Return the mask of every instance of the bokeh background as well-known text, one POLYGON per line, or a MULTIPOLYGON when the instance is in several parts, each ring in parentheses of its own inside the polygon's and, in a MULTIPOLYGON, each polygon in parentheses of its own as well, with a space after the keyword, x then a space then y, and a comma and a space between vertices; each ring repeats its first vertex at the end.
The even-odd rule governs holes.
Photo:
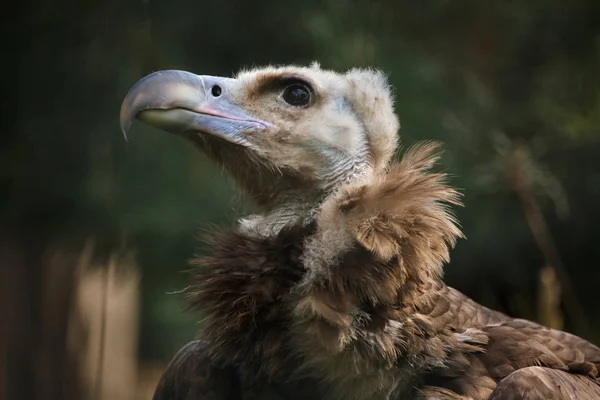
POLYGON ((210 75, 231 75, 242 67, 319 61, 323 67, 342 70, 361 65, 384 69, 395 89, 403 145, 408 146, 426 138, 444 142, 443 169, 452 174, 452 183, 464 191, 466 207, 457 212, 468 239, 459 242, 446 269, 447 281, 484 305, 583 335, 600 344, 599 277, 600 229, 600 2, 596 0, 483 1, 479 0, 377 1, 358 0, 300 1, 268 0, 81 0, 17 2, 2 12, 2 127, 0 141, 0 344, 0 399, 149 399, 159 374, 178 348, 194 337, 200 316, 186 310, 185 295, 177 292, 186 286, 187 260, 200 251, 195 237, 198 227, 207 223, 228 224, 244 211, 230 184, 221 173, 183 139, 137 124, 128 143, 122 138, 118 120, 121 101, 130 86, 145 74, 172 67, 210 75))

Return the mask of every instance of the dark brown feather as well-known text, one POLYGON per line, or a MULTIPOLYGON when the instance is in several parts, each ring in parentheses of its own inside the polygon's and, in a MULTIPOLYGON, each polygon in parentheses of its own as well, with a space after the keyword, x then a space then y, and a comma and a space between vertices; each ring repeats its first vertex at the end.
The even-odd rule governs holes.
POLYGON ((235 229, 212 233, 203 239, 213 250, 210 256, 201 257, 194 261, 193 277, 194 283, 190 290, 192 305, 203 314, 201 338, 211 343, 208 356, 215 363, 251 365, 252 375, 271 376, 282 368, 286 355, 284 348, 289 339, 287 332, 290 324, 286 301, 292 287, 300 281, 305 271, 300 261, 303 240, 315 228, 309 226, 291 228, 283 231, 274 238, 268 238, 235 229))
POLYGON ((209 346, 206 342, 192 341, 179 350, 167 367, 160 379, 152 400, 234 400, 241 399, 241 384, 233 367, 216 367, 210 363, 207 355, 209 346))

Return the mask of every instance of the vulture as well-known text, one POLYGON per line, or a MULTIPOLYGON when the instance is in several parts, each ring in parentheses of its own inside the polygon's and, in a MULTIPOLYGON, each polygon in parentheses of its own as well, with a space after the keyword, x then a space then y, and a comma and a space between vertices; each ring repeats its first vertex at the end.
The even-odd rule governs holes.
POLYGON ((243 70, 232 78, 202 75, 176 70, 157 71, 137 81, 123 100, 119 122, 126 137, 135 118, 156 128, 185 137, 224 170, 256 212, 237 221, 232 227, 206 230, 204 240, 209 251, 193 260, 187 294, 192 308, 202 317, 199 336, 176 353, 157 384, 154 400, 314 399, 333 400, 410 399, 470 400, 497 399, 600 399, 600 348, 579 337, 489 309, 442 282, 442 270, 456 241, 463 235, 451 209, 461 205, 460 194, 435 167, 441 152, 439 143, 425 140, 399 153, 399 124, 387 75, 376 69, 356 68, 343 72, 327 70, 314 63, 307 66, 273 66, 243 70))

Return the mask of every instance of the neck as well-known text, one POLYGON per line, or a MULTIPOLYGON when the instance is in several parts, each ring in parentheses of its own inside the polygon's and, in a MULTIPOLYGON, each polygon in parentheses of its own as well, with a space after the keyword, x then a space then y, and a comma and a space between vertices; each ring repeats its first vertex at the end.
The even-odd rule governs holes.
POLYGON ((290 191, 280 197, 276 207, 259 214, 250 215, 239 220, 240 227, 243 231, 267 237, 272 237, 278 235, 282 229, 293 226, 305 226, 314 221, 318 215, 322 205, 329 197, 334 195, 342 187, 369 179, 373 172, 368 163, 363 163, 347 169, 347 173, 339 174, 334 181, 326 184, 318 191, 308 194, 306 190, 290 191))
POLYGON ((239 220, 239 224, 241 229, 246 232, 266 237, 270 237, 278 235, 282 229, 292 226, 305 226, 314 220, 320 208, 321 202, 317 201, 307 202, 298 197, 294 196, 287 201, 281 204, 276 208, 265 212, 261 214, 250 215, 239 220))

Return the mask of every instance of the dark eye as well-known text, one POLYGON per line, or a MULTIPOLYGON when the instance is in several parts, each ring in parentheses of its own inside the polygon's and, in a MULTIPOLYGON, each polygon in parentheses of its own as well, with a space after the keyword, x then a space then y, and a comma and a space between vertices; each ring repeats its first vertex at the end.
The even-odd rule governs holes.
POLYGON ((291 84, 284 89, 282 97, 289 104, 295 106, 304 106, 309 104, 311 97, 311 93, 309 89, 305 85, 301 84, 291 84))

